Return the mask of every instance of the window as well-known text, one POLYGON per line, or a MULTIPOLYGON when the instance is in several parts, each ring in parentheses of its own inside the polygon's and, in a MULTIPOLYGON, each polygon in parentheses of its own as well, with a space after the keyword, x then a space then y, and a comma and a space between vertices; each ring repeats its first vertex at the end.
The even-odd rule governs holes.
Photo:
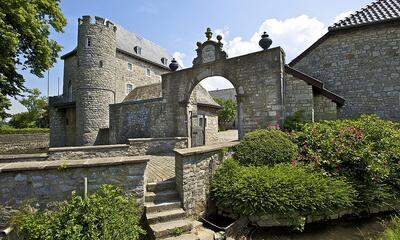
POLYGON ((86 47, 91 47, 91 43, 92 43, 91 37, 87 37, 86 42, 86 47))
POLYGON ((142 53, 142 48, 138 46, 135 46, 134 49, 135 53, 139 55, 143 54, 142 53))
POLYGON ((126 87, 126 95, 128 95, 133 89, 133 85, 131 84, 127 84, 126 87))
POLYGON ((68 101, 71 102, 72 102, 72 85, 71 80, 68 84, 68 94, 67 92, 68 96, 68 101))
POLYGON ((132 63, 128 63, 128 70, 131 71, 132 71, 133 67, 132 63))
POLYGON ((147 68, 146 75, 150 77, 151 75, 151 71, 152 70, 148 69, 147 68))
POLYGON ((200 127, 206 128, 207 126, 207 117, 203 115, 200 115, 198 118, 198 122, 200 127))
POLYGON ((101 59, 99 62, 99 67, 102 68, 103 66, 103 61, 101 59))
POLYGON ((162 59, 161 57, 161 60, 162 64, 167 65, 168 65, 168 59, 167 59, 163 57, 162 59))

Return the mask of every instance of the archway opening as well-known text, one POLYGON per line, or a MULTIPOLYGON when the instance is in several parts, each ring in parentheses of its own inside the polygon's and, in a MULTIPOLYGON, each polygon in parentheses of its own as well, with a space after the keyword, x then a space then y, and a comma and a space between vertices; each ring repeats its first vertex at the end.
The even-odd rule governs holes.
POLYGON ((236 89, 228 79, 218 76, 214 76, 212 77, 207 77, 194 87, 191 93, 187 108, 188 110, 188 135, 191 139, 191 147, 206 145, 211 145, 221 142, 238 141, 239 117, 237 95, 236 89))

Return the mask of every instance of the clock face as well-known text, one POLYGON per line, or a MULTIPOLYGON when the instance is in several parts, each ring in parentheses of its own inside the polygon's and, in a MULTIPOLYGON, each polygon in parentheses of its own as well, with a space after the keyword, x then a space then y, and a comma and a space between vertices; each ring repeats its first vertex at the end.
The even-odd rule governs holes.
POLYGON ((210 62, 215 61, 215 46, 211 45, 206 45, 202 50, 202 55, 203 63, 207 63, 210 62))

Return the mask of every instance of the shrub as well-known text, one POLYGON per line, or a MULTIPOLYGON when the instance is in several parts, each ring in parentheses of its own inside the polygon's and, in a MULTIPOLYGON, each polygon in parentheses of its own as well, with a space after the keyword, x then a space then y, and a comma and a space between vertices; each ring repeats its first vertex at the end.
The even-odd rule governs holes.
POLYGON ((49 131, 49 129, 47 128, 26 128, 18 129, 11 127, 7 125, 4 125, 0 127, 0 134, 21 134, 38 133, 48 133, 49 131))
POLYGON ((295 112, 293 115, 287 117, 284 123, 283 127, 286 131, 290 132, 295 131, 300 131, 305 121, 304 120, 304 110, 303 110, 295 112))
POLYGON ((242 166, 235 160, 231 159, 224 162, 214 177, 211 184, 211 195, 219 207, 230 209, 237 214, 259 216, 268 214, 277 215, 281 215, 289 217, 294 216, 304 216, 327 213, 327 214, 352 207, 353 200, 357 194, 350 184, 341 179, 326 177, 320 172, 313 171, 303 166, 296 166, 288 164, 278 164, 273 166, 253 167, 242 166))
POLYGON ((379 240, 400 240, 400 218, 397 216, 396 216, 392 218, 392 220, 388 223, 386 223, 384 224, 385 230, 381 237, 380 236, 379 240))
POLYGON ((26 206, 17 212, 11 221, 18 234, 23 236, 27 239, 53 240, 71 239, 75 240, 82 239, 105 239, 109 240, 114 239, 136 239, 145 232, 138 225, 139 220, 136 199, 132 197, 124 195, 119 188, 108 185, 103 185, 99 191, 85 198, 73 194, 72 199, 65 203, 61 203, 53 210, 38 211, 26 206))
POLYGON ((395 197, 393 189, 399 187, 400 135, 400 131, 398 125, 392 122, 383 120, 375 116, 364 115, 357 119, 351 120, 323 121, 319 123, 310 124, 305 124, 302 131, 292 134, 293 141, 299 146, 300 152, 300 162, 313 166, 316 169, 321 169, 331 176, 341 176, 345 177, 354 184, 359 193, 358 205, 361 207, 374 207, 383 205, 395 197))
POLYGON ((290 162, 295 159, 298 153, 296 145, 291 142, 285 133, 279 130, 273 129, 260 129, 249 133, 245 135, 236 149, 236 157, 241 164, 258 166, 267 165, 278 163, 290 162))

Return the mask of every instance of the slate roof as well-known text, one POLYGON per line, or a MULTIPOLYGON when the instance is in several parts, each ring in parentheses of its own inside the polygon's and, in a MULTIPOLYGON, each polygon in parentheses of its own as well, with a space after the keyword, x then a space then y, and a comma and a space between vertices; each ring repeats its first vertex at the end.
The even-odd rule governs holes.
POLYGON ((118 49, 136 56, 140 58, 143 58, 155 64, 162 65, 161 59, 165 57, 168 61, 166 67, 172 60, 172 55, 169 54, 167 50, 152 42, 134 33, 130 32, 121 26, 116 24, 117 28, 116 34, 117 40, 117 49, 118 49), (142 47, 141 55, 136 54, 134 50, 136 46, 142 47))
MULTIPOLYGON (((152 99, 158 98, 162 97, 162 88, 161 83, 157 83, 153 84, 137 87, 134 89, 127 95, 123 101, 123 102, 132 101, 136 101, 152 99)), ((220 105, 217 103, 215 101, 208 92, 207 90, 200 85, 196 86, 194 91, 197 91, 196 97, 196 101, 198 105, 201 105, 216 108, 220 108, 220 105)))
POLYGON ((370 4, 358 11, 357 11, 344 19, 332 25, 329 29, 330 31, 335 30, 370 24, 399 19, 400 21, 400 0, 379 0, 370 4))
MULTIPOLYGON (((123 53, 152 63, 165 68, 169 69, 168 65, 172 61, 173 57, 167 50, 152 42, 134 33, 128 31, 128 30, 117 24, 114 25, 117 27, 116 35, 117 41, 116 46, 119 51, 123 53), (137 46, 142 48, 140 55, 136 53, 134 49, 137 46), (161 60, 162 58, 166 58, 168 60, 165 65, 161 60)), ((77 48, 76 48, 62 56, 61 55, 61 59, 64 59, 68 57, 76 54, 77 48)))

